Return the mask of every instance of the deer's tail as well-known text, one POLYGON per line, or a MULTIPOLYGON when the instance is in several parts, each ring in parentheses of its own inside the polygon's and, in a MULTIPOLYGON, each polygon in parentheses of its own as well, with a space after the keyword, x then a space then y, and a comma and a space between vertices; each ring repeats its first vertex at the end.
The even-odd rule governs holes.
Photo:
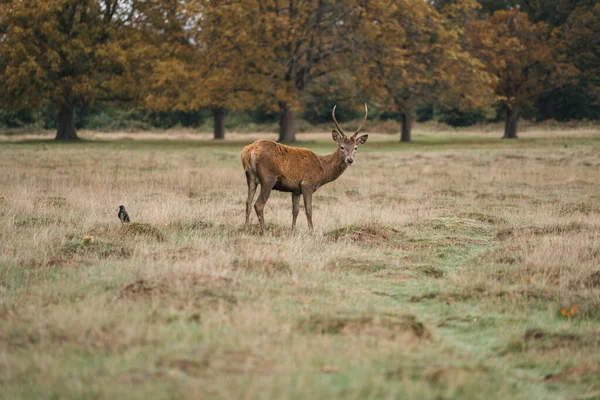
POLYGON ((243 167, 245 171, 247 170, 249 165, 250 165, 250 160, 253 148, 255 147, 251 145, 247 145, 249 146, 244 147, 241 153, 241 160, 243 167))

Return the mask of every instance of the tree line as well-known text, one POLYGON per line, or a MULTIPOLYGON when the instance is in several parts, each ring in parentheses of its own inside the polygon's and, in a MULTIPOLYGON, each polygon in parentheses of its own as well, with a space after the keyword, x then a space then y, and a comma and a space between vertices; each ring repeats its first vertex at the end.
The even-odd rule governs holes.
MULTIPOLYGON (((401 123, 400 140, 410 141, 414 117, 425 110, 434 109, 457 115, 483 115, 488 109, 504 118, 504 138, 516 138, 519 116, 564 119, 600 117, 600 2, 588 0, 428 0, 66 0, 0 0, 0 112, 26 113, 39 109, 54 113, 58 140, 76 140, 76 109, 84 112, 105 104, 162 115, 186 115, 211 112, 215 138, 223 138, 227 110, 257 112, 278 117, 280 142, 295 142, 297 114, 314 110, 327 110, 336 102, 360 108, 365 101, 381 115, 398 119, 401 123)), ((314 119, 322 118, 323 112, 315 111, 314 119)))

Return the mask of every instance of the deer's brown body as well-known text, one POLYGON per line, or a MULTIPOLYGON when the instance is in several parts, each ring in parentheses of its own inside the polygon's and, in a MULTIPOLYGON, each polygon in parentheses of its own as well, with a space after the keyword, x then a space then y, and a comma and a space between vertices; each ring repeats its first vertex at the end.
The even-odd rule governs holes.
POLYGON ((254 206, 260 225, 262 234, 266 233, 263 210, 272 190, 291 192, 292 196, 292 230, 294 230, 299 209, 299 198, 303 195, 309 228, 313 230, 312 217, 312 194, 320 187, 338 178, 354 160, 354 154, 358 145, 366 142, 368 135, 355 138, 366 120, 366 113, 363 123, 353 136, 347 137, 341 130, 335 119, 334 109, 333 116, 337 129, 333 131, 332 136, 339 146, 332 154, 325 156, 320 156, 307 149, 291 147, 266 140, 259 140, 247 146, 242 150, 241 157, 242 164, 246 175, 248 187, 248 196, 246 204, 246 224, 248 226, 252 203, 258 184, 262 187, 259 197, 254 206))
POLYGON ((336 179, 348 166, 344 163, 334 163, 335 159, 339 157, 337 149, 334 154, 327 156, 319 156, 307 149, 291 147, 267 140, 259 140, 243 148, 242 154, 242 164, 247 174, 256 176, 260 183, 260 177, 266 175, 273 175, 276 179, 272 190, 302 194, 303 190, 310 189, 314 191, 324 184, 336 179))

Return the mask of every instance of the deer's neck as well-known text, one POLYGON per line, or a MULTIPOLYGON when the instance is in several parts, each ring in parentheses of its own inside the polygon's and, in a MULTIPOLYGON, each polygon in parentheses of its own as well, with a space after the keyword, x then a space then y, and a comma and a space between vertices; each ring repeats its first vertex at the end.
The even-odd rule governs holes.
POLYGON ((322 186, 337 179, 347 168, 347 164, 342 161, 339 151, 339 146, 332 154, 325 156, 319 156, 322 166, 324 170, 324 176, 319 186, 322 186))

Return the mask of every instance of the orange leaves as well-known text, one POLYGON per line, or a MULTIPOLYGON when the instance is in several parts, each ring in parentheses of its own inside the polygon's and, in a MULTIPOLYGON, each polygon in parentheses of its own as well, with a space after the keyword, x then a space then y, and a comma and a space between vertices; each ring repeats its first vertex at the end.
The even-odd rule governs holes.
POLYGON ((570 319, 574 317, 574 316, 578 314, 578 307, 577 305, 573 305, 569 310, 565 309, 561 309, 560 311, 561 315, 562 315, 568 319, 570 319))
POLYGON ((199 0, 186 0, 180 3, 185 5, 171 24, 171 29, 175 34, 164 32, 160 27, 162 23, 160 13, 155 16, 156 20, 147 29, 156 50, 145 84, 141 87, 145 106, 154 110, 196 110, 202 108, 228 107, 233 109, 240 108, 249 108, 256 105, 257 96, 249 96, 259 91, 260 84, 264 87, 264 79, 257 75, 255 68, 262 68, 261 63, 255 63, 249 68, 248 54, 261 55, 261 50, 249 44, 249 36, 254 23, 259 21, 259 17, 246 20, 242 18, 253 13, 257 3, 199 0))
POLYGON ((483 64, 465 50, 466 39, 464 31, 464 21, 477 6, 476 1, 467 1, 445 8, 441 12, 427 2, 416 0, 404 0, 395 8, 389 8, 389 2, 383 0, 370 2, 364 20, 364 37, 366 42, 361 50, 362 56, 358 73, 366 77, 359 81, 368 86, 363 89, 374 97, 375 101, 396 111, 409 112, 417 105, 430 102, 445 103, 464 108, 481 106, 489 103, 491 96, 490 86, 491 78, 486 72, 483 64), (374 34, 381 31, 384 35, 374 34))
POLYGON ((495 76, 494 90, 497 97, 515 106, 522 107, 533 100, 544 88, 544 80, 553 61, 548 43, 549 31, 544 23, 532 24, 526 13, 510 10, 500 10, 483 20, 476 20, 468 24, 467 30, 474 53, 485 65, 487 70, 495 76))
POLYGON ((202 17, 198 22, 201 42, 207 44, 199 56, 200 60, 211 59, 210 63, 197 62, 197 67, 203 69, 206 78, 201 86, 211 99, 224 99, 228 108, 249 108, 261 105, 265 108, 277 108, 280 102, 292 104, 295 109, 301 109, 304 98, 304 92, 312 80, 339 68, 344 68, 342 54, 348 54, 352 28, 348 22, 356 11, 354 3, 347 1, 325 3, 303 0, 292 2, 240 0, 219 2, 201 1, 203 5, 202 17), (208 79, 216 74, 227 79, 208 79))
MULTIPOLYGON (((68 103, 72 106, 92 103, 98 94, 100 87, 109 87, 108 83, 112 78, 125 72, 124 64, 128 57, 127 51, 119 45, 129 30, 116 28, 116 15, 113 20, 106 19, 98 2, 82 2, 70 0, 37 0, 33 2, 0 2, 0 25, 8 27, 0 44, 0 82, 9 82, 9 89, 0 96, 0 107, 18 109, 38 106, 48 100, 59 103, 68 103), (120 59, 117 63, 112 61, 120 59)), ((125 85, 118 85, 111 94, 116 97, 125 85)), ((130 85, 134 83, 132 79, 127 79, 130 85)))

